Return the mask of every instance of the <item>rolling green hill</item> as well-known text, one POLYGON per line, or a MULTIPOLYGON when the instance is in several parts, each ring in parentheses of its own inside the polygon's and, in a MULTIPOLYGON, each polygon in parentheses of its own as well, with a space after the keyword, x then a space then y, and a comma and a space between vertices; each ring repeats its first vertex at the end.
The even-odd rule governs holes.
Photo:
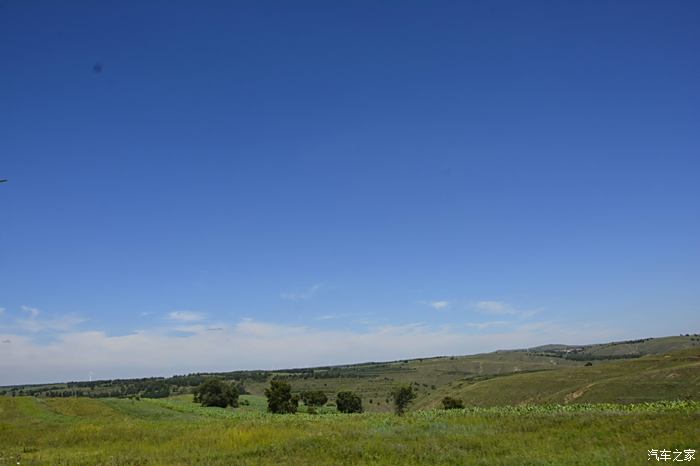
POLYGON ((418 400, 416 408, 438 407, 442 398, 446 396, 461 398, 466 405, 481 406, 557 403, 595 403, 599 402, 634 403, 673 399, 700 400, 700 348, 693 348, 662 355, 645 356, 638 359, 609 362, 597 362, 590 366, 561 368, 555 371, 502 375, 484 380, 464 379, 447 384, 418 400))
POLYGON ((338 391, 353 390, 362 397, 365 410, 379 412, 392 411, 390 392, 397 384, 412 383, 418 394, 415 406, 435 406, 444 396, 454 394, 473 405, 486 405, 528 402, 615 401, 624 402, 653 399, 697 398, 697 382, 688 382, 692 377, 683 370, 669 374, 669 379, 653 378, 647 372, 651 359, 642 357, 690 348, 700 348, 700 335, 688 335, 588 345, 549 345, 526 349, 501 351, 467 356, 449 356, 382 362, 269 371, 241 371, 218 373, 201 373, 162 378, 114 380, 0 387, 0 394, 20 396, 25 395, 58 398, 74 397, 107 398, 176 396, 188 394, 207 377, 215 375, 232 382, 247 393, 261 396, 272 378, 281 378, 290 383, 295 393, 305 390, 323 390, 332 401, 338 391), (615 370, 626 377, 616 379, 615 370), (639 380, 633 378, 633 373, 639 373, 639 380), (550 394, 551 387, 560 387, 550 394), (585 367, 592 362, 594 367, 585 367), (491 393, 492 389, 501 394, 491 393))
POLYGON ((648 338, 599 344, 574 346, 570 345, 546 345, 527 349, 528 352, 578 360, 590 360, 632 358, 648 355, 661 354, 697 346, 700 341, 700 335, 687 335, 658 338, 648 338))
MULTIPOLYGON (((333 397, 338 391, 351 390, 361 395, 365 409, 369 411, 391 411, 393 407, 390 398, 391 389, 398 384, 412 383, 419 396, 424 397, 434 393, 438 388, 457 380, 468 379, 477 380, 490 377, 527 371, 548 371, 566 367, 583 366, 583 362, 513 351, 483 354, 479 355, 408 360, 389 363, 347 366, 326 377, 321 374, 310 376, 304 373, 281 372, 274 375, 289 382, 295 392, 306 390, 321 390, 333 397)), ((263 381, 247 383, 246 387, 250 393, 262 395, 269 382, 263 381)))

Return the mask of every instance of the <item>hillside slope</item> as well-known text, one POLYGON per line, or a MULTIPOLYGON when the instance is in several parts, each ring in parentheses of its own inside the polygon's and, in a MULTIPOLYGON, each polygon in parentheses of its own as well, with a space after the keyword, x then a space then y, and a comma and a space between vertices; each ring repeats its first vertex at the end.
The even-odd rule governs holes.
POLYGON ((598 344, 582 345, 577 346, 556 344, 545 345, 528 349, 527 352, 552 356, 565 357, 569 359, 584 360, 634 358, 649 355, 657 355, 694 347, 700 345, 700 335, 694 334, 673 336, 658 338, 647 338, 598 344))
POLYGON ((612 362, 597 362, 590 366, 563 368, 557 370, 499 376, 485 380, 464 379, 450 383, 423 397, 416 404, 417 408, 438 407, 444 395, 460 398, 468 405, 483 406, 554 403, 589 403, 604 402, 631 403, 677 399, 700 400, 700 348, 693 348, 664 355, 647 356, 637 359, 612 362))

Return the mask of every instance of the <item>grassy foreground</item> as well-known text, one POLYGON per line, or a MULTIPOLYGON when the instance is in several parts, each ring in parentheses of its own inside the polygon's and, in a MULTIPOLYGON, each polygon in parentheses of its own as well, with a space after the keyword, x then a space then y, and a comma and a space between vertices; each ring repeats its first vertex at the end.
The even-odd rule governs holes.
POLYGON ((502 465, 569 464, 647 464, 647 449, 700 449, 700 405, 692 402, 666 402, 637 405, 564 405, 482 408, 447 411, 414 411, 401 418, 385 413, 369 413, 358 415, 324 414, 271 415, 260 411, 258 398, 248 408, 235 411, 200 407, 183 399, 154 400, 94 399, 40 399, 25 397, 0 397, 0 464, 102 465, 273 464, 476 464, 502 465))

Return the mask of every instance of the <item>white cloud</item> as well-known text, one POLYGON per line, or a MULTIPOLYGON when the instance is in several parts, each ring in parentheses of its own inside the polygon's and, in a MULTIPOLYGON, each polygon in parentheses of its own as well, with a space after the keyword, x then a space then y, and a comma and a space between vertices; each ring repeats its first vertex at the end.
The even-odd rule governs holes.
POLYGON ((314 319, 319 320, 330 320, 337 319, 341 317, 340 315, 331 314, 327 314, 325 315, 318 316, 314 319))
POLYGON ((168 314, 167 318, 170 320, 180 322, 194 322, 204 320, 206 316, 203 313, 191 311, 173 311, 168 314))
POLYGON ((34 333, 50 331, 51 332, 68 332, 74 330, 77 326, 86 320, 74 314, 66 315, 51 319, 29 319, 23 320, 19 319, 15 321, 16 326, 25 331, 34 333))
POLYGON ((0 315, 2 315, 5 311, 6 309, 2 307, 0 307, 0 315))
POLYGON ((478 330, 482 330, 495 327, 502 327, 512 325, 518 321, 510 321, 500 320, 498 321, 476 322, 468 322, 464 324, 465 326, 478 329, 478 330))
POLYGON ((279 295, 283 299, 293 301, 298 301, 311 299, 317 292, 321 288, 321 284, 314 284, 308 289, 304 291, 300 292, 284 292, 279 295))
POLYGON ((27 313, 29 314, 29 318, 32 319, 36 318, 40 313, 39 309, 32 307, 24 305, 22 305, 21 308, 22 311, 27 313))
POLYGON ((150 329, 112 337, 103 331, 74 331, 60 334, 48 344, 37 343, 31 336, 0 333, 0 340, 11 340, 12 344, 0 345, 0 385, 86 379, 92 369, 101 378, 153 376, 202 371, 221 371, 241 369, 269 369, 401 359, 437 355, 468 354, 502 349, 530 347, 553 342, 580 343, 600 342, 629 336, 607 327, 570 328, 547 322, 502 327, 494 323, 489 334, 480 334, 478 326, 469 330, 455 326, 434 327, 422 324, 388 325, 359 330, 329 330, 303 326, 274 324, 246 319, 232 325, 218 325, 214 328, 195 325, 186 327, 189 331, 186 335, 172 335, 172 329, 150 329))
POLYGON ((451 304, 447 301, 441 300, 443 301, 435 301, 428 303, 433 309, 437 310, 441 310, 447 308, 451 304))
POLYGON ((491 300, 483 300, 475 303, 473 307, 480 312, 495 315, 511 315, 518 316, 522 318, 527 318, 531 317, 539 312, 539 310, 524 310, 516 308, 509 304, 503 301, 491 300))
POLYGON ((86 320, 73 313, 51 318, 40 318, 41 311, 33 307, 23 305, 20 310, 28 316, 25 318, 14 319, 14 327, 22 331, 31 333, 48 332, 64 332, 73 331, 77 326, 86 320))
POLYGON ((502 301, 496 301, 484 300, 476 303, 475 308, 479 310, 487 313, 496 314, 513 314, 514 311, 509 305, 502 301))

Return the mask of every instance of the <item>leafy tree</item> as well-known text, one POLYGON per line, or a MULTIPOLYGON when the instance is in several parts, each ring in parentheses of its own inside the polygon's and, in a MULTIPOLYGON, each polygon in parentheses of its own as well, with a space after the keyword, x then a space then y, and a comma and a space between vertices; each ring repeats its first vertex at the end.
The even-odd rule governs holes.
POLYGON ((325 393, 319 390, 320 391, 303 391, 301 394, 301 399, 304 403, 306 405, 310 407, 319 407, 324 405, 327 403, 328 399, 325 393))
POLYGON ((416 398, 416 394, 413 389, 413 385, 403 385, 395 388, 392 392, 392 396, 394 403, 395 413, 400 416, 403 415, 411 401, 416 398))
POLYGON ((362 401, 360 396, 350 391, 342 391, 337 394, 336 402, 337 410, 343 413, 359 413, 363 412, 362 401))
POLYGON ((297 411, 299 398, 291 395, 291 386, 287 383, 280 380, 276 380, 272 379, 270 383, 270 387, 264 390, 268 401, 268 411, 274 413, 282 414, 287 413, 294 413, 297 411))
MULTIPOLYGON (((168 385, 164 381, 160 380, 161 381, 155 381, 147 384, 145 389, 141 396, 144 398, 164 398, 170 396, 170 390, 168 385)), ((95 389, 92 386, 91 389, 95 389)))
POLYGON ((228 406, 237 407, 239 394, 235 387, 218 378, 209 378, 194 390, 194 401, 199 403, 203 406, 209 407, 212 406, 224 408, 228 406))
POLYGON ((447 396, 442 399, 443 409, 460 409, 464 408, 464 405, 462 400, 457 398, 453 398, 449 396, 447 396))

